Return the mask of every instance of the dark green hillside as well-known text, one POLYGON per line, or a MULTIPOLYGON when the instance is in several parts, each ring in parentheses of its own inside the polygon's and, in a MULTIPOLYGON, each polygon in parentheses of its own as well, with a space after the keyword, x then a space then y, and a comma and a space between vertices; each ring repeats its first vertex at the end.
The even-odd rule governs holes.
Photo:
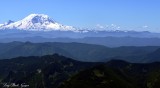
POLYGON ((3 83, 16 83, 20 84, 25 83, 29 85, 30 87, 28 88, 160 88, 160 62, 148 63, 129 63, 124 61, 118 60, 112 60, 106 63, 102 63, 82 62, 73 60, 57 54, 53 54, 55 55, 36 56, 22 57, 16 57, 18 58, 0 60, 0 88, 1 88, 3 83))
POLYGON ((95 67, 81 72, 74 76, 59 87, 60 88, 160 88, 160 84, 159 86, 160 80, 160 64, 159 62, 147 64, 135 64, 122 61, 114 60, 105 64, 96 66, 95 67))
POLYGON ((48 55, 39 57, 37 56, 24 57, 20 57, 12 59, 0 60, 0 75, 1 83, 17 83, 21 84, 22 83, 26 83, 30 85, 30 88, 55 88, 62 82, 67 79, 74 74, 82 70, 92 67, 97 64, 100 64, 98 63, 93 63, 81 62, 70 59, 63 56, 57 55, 59 54, 55 54, 53 55, 48 55))

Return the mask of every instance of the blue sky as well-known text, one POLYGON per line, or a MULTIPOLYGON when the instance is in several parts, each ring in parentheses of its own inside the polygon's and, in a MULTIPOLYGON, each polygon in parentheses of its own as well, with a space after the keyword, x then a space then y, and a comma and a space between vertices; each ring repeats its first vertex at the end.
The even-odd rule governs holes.
POLYGON ((35 13, 46 14, 48 15, 55 20, 63 24, 70 25, 78 27, 92 27, 98 24, 102 25, 106 25, 115 24, 124 27, 130 27, 137 28, 143 26, 149 26, 148 30, 160 31, 160 0, 1 0, 0 3, 0 23, 3 23, 10 19, 16 21, 21 19, 25 17, 30 14, 35 13))

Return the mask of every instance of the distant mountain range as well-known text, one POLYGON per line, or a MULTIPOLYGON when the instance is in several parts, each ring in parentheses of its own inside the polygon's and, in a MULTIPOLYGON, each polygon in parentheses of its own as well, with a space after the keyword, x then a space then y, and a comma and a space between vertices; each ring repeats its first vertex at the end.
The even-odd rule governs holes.
POLYGON ((110 60, 115 59, 123 60, 131 62, 151 62, 160 61, 159 59, 160 55, 160 46, 151 46, 137 47, 131 46, 112 48, 107 47, 99 45, 88 44, 78 43, 64 43, 52 42, 40 43, 22 42, 12 42, 10 43, 0 43, 0 59, 8 59, 21 56, 36 56, 51 55, 55 53, 57 53, 64 56, 72 58, 79 61, 94 62, 105 62, 110 60))
POLYGON ((101 30, 103 29, 99 28, 79 28, 71 26, 64 25, 60 23, 57 22, 51 18, 47 15, 43 14, 31 14, 23 19, 15 22, 11 20, 3 24, 0 24, 0 34, 1 38, 12 38, 25 37, 40 36, 46 38, 52 38, 63 37, 76 38, 93 37, 106 37, 110 36, 115 37, 124 37, 128 36, 132 37, 136 37, 147 38, 145 37, 151 38, 156 37, 160 37, 160 34, 158 33, 153 33, 146 31, 140 31, 142 32, 134 31, 126 31, 115 29, 113 31, 113 27, 101 30))
POLYGON ((48 42, 54 42, 69 43, 74 42, 81 43, 92 44, 101 45, 109 47, 114 47, 129 46, 160 46, 160 38, 146 38, 130 37, 110 37, 112 36, 108 37, 93 37, 77 38, 45 38, 40 36, 37 36, 33 37, 27 37, 11 38, 0 38, 0 43, 7 43, 16 41, 25 42, 41 43, 48 42))

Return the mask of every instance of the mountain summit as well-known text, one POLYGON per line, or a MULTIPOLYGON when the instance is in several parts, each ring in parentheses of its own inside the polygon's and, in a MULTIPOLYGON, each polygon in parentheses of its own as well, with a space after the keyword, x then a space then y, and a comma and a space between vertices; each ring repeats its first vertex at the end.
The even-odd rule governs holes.
POLYGON ((47 31, 54 30, 67 31, 71 30, 74 31, 75 29, 74 27, 70 26, 63 25, 59 23, 58 23, 52 19, 47 15, 43 14, 30 14, 30 15, 19 21, 15 22, 14 22, 10 20, 7 22, 3 24, 0 24, 0 29, 16 29, 25 30, 40 31, 42 30, 47 31))

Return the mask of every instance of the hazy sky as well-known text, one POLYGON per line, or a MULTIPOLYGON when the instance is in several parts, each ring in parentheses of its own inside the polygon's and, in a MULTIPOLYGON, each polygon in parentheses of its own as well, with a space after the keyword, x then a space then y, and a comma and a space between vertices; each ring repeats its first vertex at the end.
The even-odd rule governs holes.
POLYGON ((70 25, 78 27, 92 27, 98 24, 101 25, 106 25, 115 24, 124 27, 128 28, 131 27, 139 29, 139 27, 142 27, 150 29, 148 30, 160 31, 160 0, 1 0, 0 3, 0 23, 3 23, 10 19, 15 21, 20 20, 30 14, 35 13, 40 13, 49 15, 52 18, 60 23, 68 25, 70 25))

